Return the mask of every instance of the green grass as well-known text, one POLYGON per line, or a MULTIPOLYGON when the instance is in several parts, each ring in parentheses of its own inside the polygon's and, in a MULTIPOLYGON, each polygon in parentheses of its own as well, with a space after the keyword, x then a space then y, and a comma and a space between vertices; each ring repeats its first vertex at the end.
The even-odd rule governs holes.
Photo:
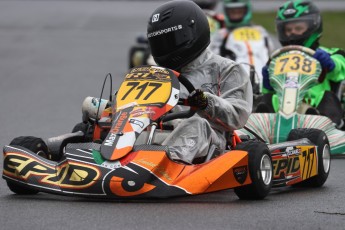
MULTIPOLYGON (((345 10, 340 12, 322 12, 323 22, 323 35, 320 41, 321 45, 330 48, 340 48, 345 49, 345 33, 344 26, 345 20, 344 22, 345 10)), ((258 13, 253 13, 253 22, 260 25, 264 26, 271 34, 276 34, 275 29, 275 22, 274 24, 276 13, 270 12, 262 12, 258 13)))

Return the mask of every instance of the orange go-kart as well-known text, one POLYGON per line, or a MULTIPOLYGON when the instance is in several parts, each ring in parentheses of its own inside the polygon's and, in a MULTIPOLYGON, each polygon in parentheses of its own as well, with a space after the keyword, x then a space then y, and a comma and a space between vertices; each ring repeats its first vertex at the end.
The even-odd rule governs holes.
POLYGON ((9 145, 4 147, 4 162, 3 177, 6 181, 10 190, 18 194, 33 194, 41 192, 96 198, 118 199, 131 198, 162 198, 206 193, 233 188, 240 199, 262 199, 267 196, 275 180, 278 186, 306 183, 321 186, 327 178, 329 169, 325 169, 321 156, 327 149, 327 145, 317 146, 306 138, 269 146, 258 140, 241 139, 234 133, 229 136, 229 145, 226 152, 220 153, 211 145, 208 155, 192 164, 170 160, 168 146, 162 146, 159 142, 169 131, 162 130, 162 124, 173 119, 190 117, 194 115, 194 109, 176 113, 171 110, 178 104, 186 104, 186 99, 179 98, 180 83, 191 92, 195 89, 186 78, 171 70, 155 66, 141 66, 132 69, 127 73, 112 103, 95 122, 91 142, 82 142, 85 133, 80 131, 45 140, 29 136, 15 138, 9 145), (272 162, 271 152, 275 154, 272 162))

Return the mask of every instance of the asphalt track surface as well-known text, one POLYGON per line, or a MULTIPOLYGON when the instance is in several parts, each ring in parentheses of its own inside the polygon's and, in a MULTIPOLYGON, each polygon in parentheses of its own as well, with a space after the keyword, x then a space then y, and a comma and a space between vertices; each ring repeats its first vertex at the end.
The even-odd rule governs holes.
MULTIPOLYGON (((65 1, 0 1, 0 118, 1 124, 0 141, 1 145, 8 144, 14 137, 25 135, 48 137, 59 135, 70 131, 74 124, 81 120, 81 104, 86 95, 99 96, 105 75, 110 72, 114 78, 114 87, 118 87, 123 75, 127 69, 127 54, 129 46, 133 44, 135 36, 145 31, 145 25, 148 17, 158 3, 151 2, 65 1)), ((32 229, 220 229, 345 229, 345 158, 332 159, 332 166, 329 178, 323 187, 318 189, 285 189, 275 190, 263 201, 239 201, 232 190, 204 195, 163 200, 101 201, 51 195, 42 193, 32 196, 19 196, 11 193, 4 180, 0 179, 0 230, 32 229)), ((0 170, 4 167, 1 156, 0 170)))

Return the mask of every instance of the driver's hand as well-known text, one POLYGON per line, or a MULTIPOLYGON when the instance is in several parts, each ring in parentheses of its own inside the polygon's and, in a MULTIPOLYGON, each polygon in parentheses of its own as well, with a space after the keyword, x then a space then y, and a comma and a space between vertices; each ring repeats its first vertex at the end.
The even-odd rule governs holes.
POLYGON ((319 61, 323 69, 325 69, 330 72, 335 68, 335 64, 331 57, 329 53, 319 48, 318 48, 313 56, 313 57, 319 61))
POLYGON ((270 83, 268 68, 268 66, 266 65, 262 68, 263 84, 264 88, 268 89, 269 90, 274 90, 270 83))
POLYGON ((202 110, 206 108, 208 104, 208 99, 205 93, 200 89, 196 89, 191 93, 190 94, 187 99, 190 106, 195 108, 196 109, 202 110))

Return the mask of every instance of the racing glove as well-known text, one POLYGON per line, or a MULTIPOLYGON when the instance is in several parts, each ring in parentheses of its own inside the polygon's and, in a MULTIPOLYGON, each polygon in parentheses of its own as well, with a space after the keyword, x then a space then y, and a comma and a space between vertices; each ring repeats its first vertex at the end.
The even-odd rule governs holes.
POLYGON ((323 69, 325 69, 329 72, 333 70, 335 68, 335 64, 333 60, 331 58, 329 53, 319 48, 318 48, 314 54, 313 57, 319 61, 323 69))
POLYGON ((274 90, 271 85, 270 82, 269 77, 268 66, 266 65, 262 68, 263 84, 264 88, 268 89, 269 90, 274 90))
POLYGON ((207 97, 204 92, 200 89, 195 89, 188 97, 188 103, 190 106, 200 110, 204 110, 207 106, 208 105, 208 101, 207 97))

